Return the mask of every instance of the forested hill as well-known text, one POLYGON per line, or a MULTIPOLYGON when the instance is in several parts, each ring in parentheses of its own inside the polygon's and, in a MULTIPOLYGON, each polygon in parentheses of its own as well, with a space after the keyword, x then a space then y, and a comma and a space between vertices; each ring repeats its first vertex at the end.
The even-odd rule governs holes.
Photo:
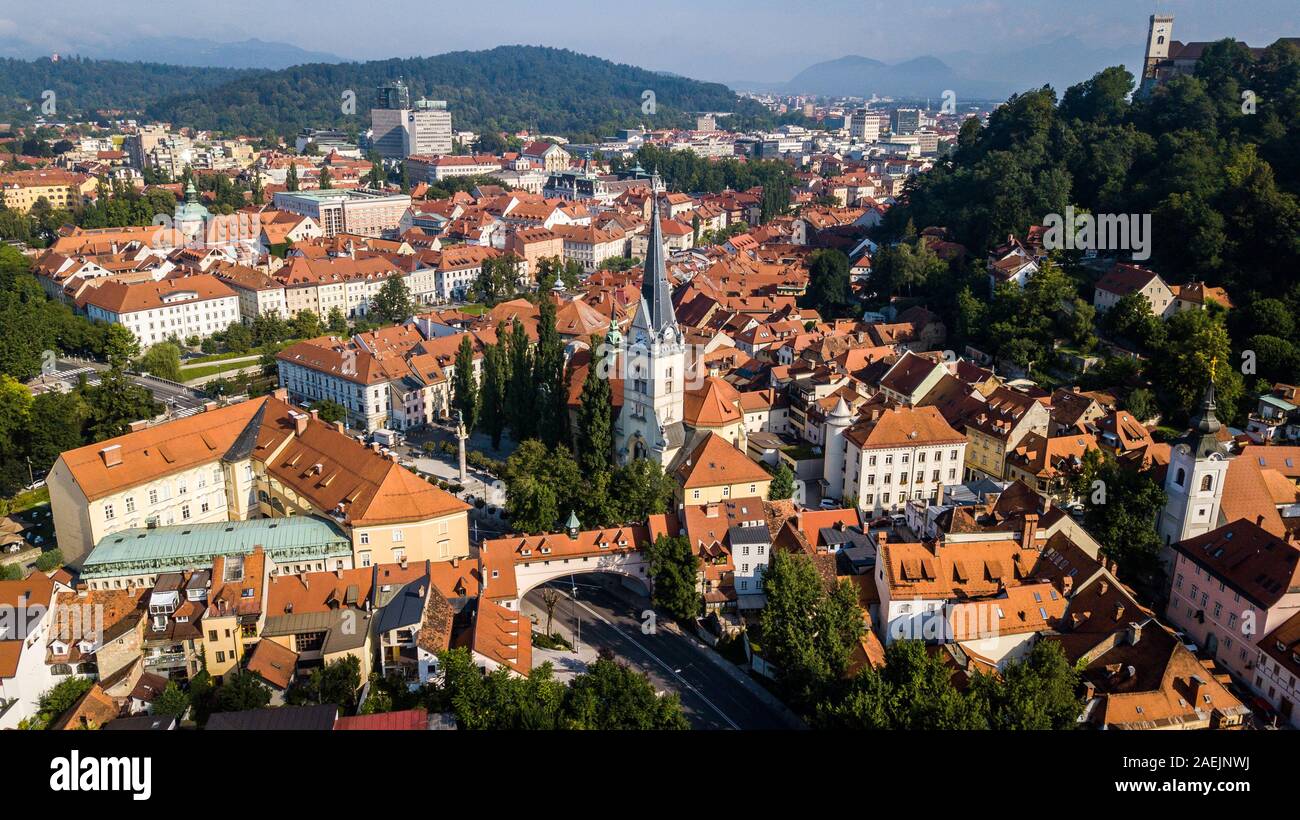
POLYGON ((55 113, 46 119, 83 118, 98 110, 140 111, 163 97, 209 89, 235 79, 260 72, 235 69, 173 66, 156 63, 85 59, 73 57, 54 61, 48 58, 29 60, 0 58, 0 121, 26 123, 40 116, 45 90, 54 91, 55 113))
POLYGON ((420 96, 448 101, 455 129, 512 131, 522 128, 584 140, 611 135, 614 129, 642 124, 651 127, 687 124, 692 111, 735 111, 751 119, 767 115, 759 104, 741 100, 724 85, 671 76, 559 49, 530 46, 504 46, 489 50, 453 52, 432 57, 338 64, 310 64, 241 78, 220 87, 161 100, 149 109, 156 118, 203 128, 254 134, 290 134, 305 126, 365 129, 376 85, 400 78, 410 87, 413 101, 420 96), (341 101, 346 90, 356 92, 355 114, 344 113, 341 101), (643 114, 643 92, 653 91, 656 114, 643 114))
POLYGON ((918 229, 938 224, 952 229, 957 239, 979 255, 996 245, 1072 205, 1095 214, 1151 214, 1153 267, 1175 284, 1199 278, 1242 295, 1249 291, 1278 293, 1300 284, 1300 48, 1285 42, 1270 47, 1257 59, 1239 44, 1226 39, 1208 47, 1194 75, 1176 78, 1147 98, 1128 99, 1135 80, 1123 67, 1110 68, 1058 95, 1049 87, 1016 95, 993 113, 986 128, 967 120, 952 161, 916 178, 903 206, 890 210, 884 238, 902 235, 909 220, 918 229))

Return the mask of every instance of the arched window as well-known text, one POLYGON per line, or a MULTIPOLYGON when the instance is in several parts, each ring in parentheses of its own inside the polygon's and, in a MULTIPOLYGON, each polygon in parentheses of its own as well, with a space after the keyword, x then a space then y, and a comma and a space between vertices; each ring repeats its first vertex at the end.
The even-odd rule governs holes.
POLYGON ((1175 482, 1178 486, 1185 486, 1185 471, 1183 468, 1179 468, 1176 475, 1175 482))
POLYGON ((1161 35, 1157 37, 1157 43, 1163 45, 1165 42, 1165 36, 1161 35))
POLYGON ((1200 488, 1202 492, 1209 492, 1212 488, 1212 476, 1208 475, 1203 477, 1200 488))

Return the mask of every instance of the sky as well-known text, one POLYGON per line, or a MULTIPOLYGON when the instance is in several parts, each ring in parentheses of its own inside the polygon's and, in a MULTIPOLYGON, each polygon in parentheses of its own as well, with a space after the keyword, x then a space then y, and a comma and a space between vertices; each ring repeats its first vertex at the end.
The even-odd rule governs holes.
POLYGON ((785 80, 813 63, 854 53, 892 63, 913 57, 965 51, 1001 52, 1071 34, 1093 47, 1112 47, 1144 42, 1148 15, 1154 11, 1175 14, 1174 38, 1185 41, 1232 36, 1262 46, 1283 35, 1300 36, 1300 2, 1293 0, 844 0, 565 0, 555 5, 534 0, 368 0, 362 5, 353 0, 240 0, 172 6, 162 15, 157 0, 22 0, 0 4, 0 46, 14 39, 69 53, 103 38, 121 40, 168 35, 234 41, 256 37, 359 60, 424 55, 510 44, 549 45, 705 80, 725 82, 785 80), (193 17, 177 11, 194 8, 193 17))

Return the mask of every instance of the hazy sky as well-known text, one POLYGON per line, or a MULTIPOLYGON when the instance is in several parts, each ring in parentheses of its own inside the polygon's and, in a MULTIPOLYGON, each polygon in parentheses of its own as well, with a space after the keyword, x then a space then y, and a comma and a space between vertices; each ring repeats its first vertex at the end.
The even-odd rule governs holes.
POLYGON ((70 52, 99 38, 178 35, 227 41, 257 37, 357 59, 420 55, 521 43, 558 46, 650 68, 718 81, 786 79, 812 63, 853 53, 888 61, 961 51, 999 52, 1073 33, 1090 46, 1120 46, 1144 42, 1147 15, 1156 10, 1176 14, 1174 36, 1181 40, 1213 39, 1230 34, 1258 46, 1284 35, 1300 35, 1300 3, 1295 0, 913 0, 564 0, 502 0, 442 2, 435 0, 225 0, 216 3, 170 4, 152 0, 6 0, 0 7, 0 43, 15 38, 70 52))

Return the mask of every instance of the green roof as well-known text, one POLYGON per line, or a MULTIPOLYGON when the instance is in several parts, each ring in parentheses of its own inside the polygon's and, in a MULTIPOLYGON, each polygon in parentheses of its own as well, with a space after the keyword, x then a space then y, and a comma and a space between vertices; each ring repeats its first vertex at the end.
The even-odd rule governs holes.
POLYGON ((102 538, 84 561, 81 577, 93 578, 198 568, 209 565, 215 556, 251 553, 258 544, 278 563, 295 560, 306 561, 348 555, 352 552, 350 538, 337 525, 326 519, 308 516, 287 517, 123 530, 102 538))

